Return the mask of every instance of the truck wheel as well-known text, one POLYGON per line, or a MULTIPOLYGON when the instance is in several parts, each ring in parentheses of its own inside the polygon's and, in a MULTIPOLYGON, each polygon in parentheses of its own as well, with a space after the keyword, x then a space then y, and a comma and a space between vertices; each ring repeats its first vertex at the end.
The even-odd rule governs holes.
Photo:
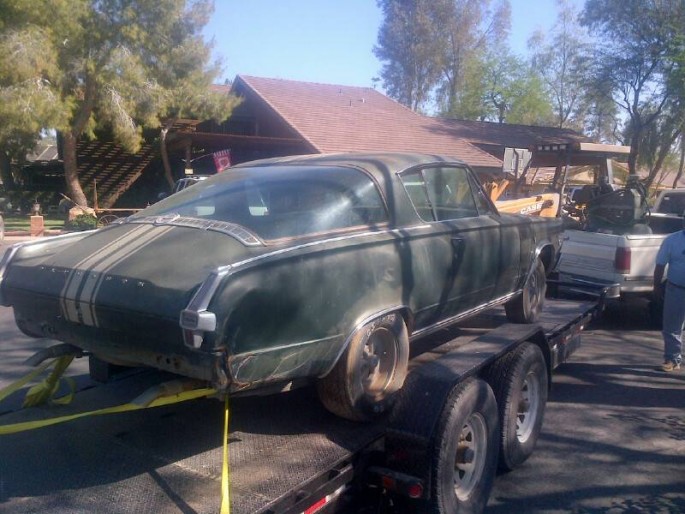
POLYGON ((534 271, 528 278, 520 295, 505 304, 505 310, 508 320, 515 323, 532 323, 536 322, 543 308, 546 291, 546 277, 544 265, 540 259, 537 259, 534 271))
POLYGON ((492 365, 487 373, 486 379, 493 389, 497 402, 501 427, 500 432, 499 470, 510 471, 520 465, 532 454, 541 429, 548 393, 548 379, 546 362, 540 348, 533 343, 525 342, 513 352, 501 358, 492 365))
POLYGON ((496 403, 492 390, 484 381, 477 379, 470 379, 455 387, 448 397, 439 422, 431 451, 432 471, 432 489, 428 511, 441 514, 470 513, 482 512, 487 502, 493 483, 497 464, 499 423, 496 403))
POLYGON ((330 373, 318 382, 317 387, 319 396, 324 406, 336 415, 355 421, 368 421, 387 411, 394 400, 397 392, 403 384, 407 373, 409 350, 409 343, 407 329, 403 319, 399 314, 388 314, 369 323, 354 333, 347 348, 330 373))

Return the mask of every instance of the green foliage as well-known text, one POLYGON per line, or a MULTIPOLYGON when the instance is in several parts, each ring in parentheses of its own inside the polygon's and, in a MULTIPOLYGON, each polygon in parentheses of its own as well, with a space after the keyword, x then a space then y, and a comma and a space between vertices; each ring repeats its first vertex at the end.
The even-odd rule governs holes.
POLYGON ((636 174, 641 152, 650 147, 654 150, 653 130, 661 132, 655 159, 647 180, 647 187, 652 183, 679 133, 682 132, 685 109, 684 95, 685 85, 682 69, 683 43, 685 31, 685 3, 681 0, 656 0, 649 2, 638 0, 587 0, 580 21, 595 34, 599 41, 593 56, 593 74, 597 83, 607 85, 612 99, 629 117, 629 133, 631 148, 629 160, 630 173, 636 174))
MULTIPOLYGON (((8 140, 27 143, 45 128, 56 128, 62 131, 66 141, 73 142, 83 135, 93 137, 100 130, 113 134, 115 141, 133 153, 139 149, 144 128, 160 127, 168 118, 189 117, 225 120, 238 100, 212 90, 211 85, 220 72, 220 62, 210 63, 211 46, 203 41, 202 30, 214 9, 211 0, 0 0, 0 12, 4 13, 0 27, 0 115, 8 115, 10 121, 0 134, 0 145, 5 147, 8 140)), ((65 171, 69 196, 80 204, 87 204, 76 174, 75 144, 65 146, 65 171)))
POLYGON ((435 29, 438 21, 435 17, 434 3, 430 0, 382 0, 378 2, 384 14, 384 20, 379 30, 378 41, 373 53, 384 63, 381 73, 383 85, 389 96, 414 110, 418 110, 427 104, 430 98, 430 93, 438 78, 439 71, 438 62, 438 40, 435 36, 435 29))
POLYGON ((374 53, 383 63, 381 74, 382 83, 389 96, 415 110, 420 110, 429 106, 435 101, 443 112, 479 112, 467 98, 470 93, 462 94, 466 89, 475 90, 478 77, 472 79, 467 70, 498 41, 507 38, 510 20, 510 9, 508 0, 455 1, 451 0, 377 0, 383 12, 383 19, 374 53))
POLYGON ((585 116, 584 108, 589 107, 589 102, 584 101, 585 85, 588 81, 588 46, 584 30, 576 20, 578 12, 565 0, 560 0, 559 5, 560 10, 557 19, 548 36, 538 31, 529 41, 529 48, 532 53, 531 58, 533 69, 541 78, 552 102, 554 111, 554 125, 561 128, 566 127, 582 130, 585 116))
POLYGON ((80 231, 91 230, 97 228, 97 219, 94 215, 88 214, 82 214, 77 216, 71 220, 66 221, 64 224, 64 229, 68 231, 80 231))

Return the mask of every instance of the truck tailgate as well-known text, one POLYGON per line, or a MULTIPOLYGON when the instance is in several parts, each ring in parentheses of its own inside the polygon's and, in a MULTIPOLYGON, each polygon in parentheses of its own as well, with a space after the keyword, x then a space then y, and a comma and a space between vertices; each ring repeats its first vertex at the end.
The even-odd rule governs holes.
POLYGON ((564 231, 558 267, 560 273, 566 273, 584 275, 608 279, 607 274, 615 274, 614 266, 616 249, 625 238, 621 236, 600 233, 571 230, 564 231))

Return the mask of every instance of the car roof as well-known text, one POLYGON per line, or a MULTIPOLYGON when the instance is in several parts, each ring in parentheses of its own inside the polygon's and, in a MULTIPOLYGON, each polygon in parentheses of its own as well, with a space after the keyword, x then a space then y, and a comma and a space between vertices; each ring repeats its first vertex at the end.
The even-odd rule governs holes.
POLYGON ((270 166, 339 166, 360 168, 370 173, 377 181, 381 182, 390 174, 395 174, 411 167, 436 163, 447 162, 459 165, 466 166, 464 162, 459 159, 447 156, 431 154, 389 152, 381 153, 376 152, 372 153, 346 153, 301 155, 273 158, 248 162, 232 167, 236 168, 270 166))

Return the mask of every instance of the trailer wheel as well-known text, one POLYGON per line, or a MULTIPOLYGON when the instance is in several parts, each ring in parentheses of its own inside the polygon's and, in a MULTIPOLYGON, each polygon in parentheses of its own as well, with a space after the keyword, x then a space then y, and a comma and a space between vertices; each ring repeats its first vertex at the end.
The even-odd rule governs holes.
POLYGON ((369 323, 354 333, 347 348, 331 372, 320 380, 317 385, 319 397, 326 408, 337 415, 355 421, 368 421, 387 411, 394 400, 397 392, 403 384, 407 373, 409 350, 409 343, 407 329, 403 319, 399 314, 388 314, 369 323))
POLYGON ((527 341, 513 352, 501 358, 492 365, 487 374, 487 379, 494 391, 497 402, 501 427, 500 432, 500 444, 499 469, 503 471, 511 471, 530 457, 536 444, 542 425, 548 393, 548 379, 546 363, 540 347, 527 341))
POLYGON ((450 513, 454 514, 482 512, 488 499, 493 483, 496 471, 498 448, 498 430, 499 426, 496 402, 492 390, 484 381, 477 379, 470 379, 455 387, 448 397, 439 422, 431 453, 433 479, 429 508, 431 512, 443 514, 450 513))
POLYGON ((505 310, 508 320, 515 323, 532 323, 536 322, 543 307, 546 291, 546 277, 544 264, 538 258, 534 270, 528 278, 524 286, 522 293, 505 304, 505 310))

